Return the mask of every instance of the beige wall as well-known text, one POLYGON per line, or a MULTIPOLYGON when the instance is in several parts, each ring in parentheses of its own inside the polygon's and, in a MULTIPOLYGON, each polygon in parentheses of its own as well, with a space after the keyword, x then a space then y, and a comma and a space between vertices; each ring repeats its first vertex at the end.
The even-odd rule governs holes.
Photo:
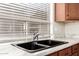
POLYGON ((76 22, 66 23, 65 26, 65 36, 71 38, 79 38, 79 21, 74 21, 76 22))
POLYGON ((63 23, 58 23, 54 22, 54 26, 53 31, 56 39, 57 38, 63 38, 65 33, 65 24, 63 23))
POLYGON ((66 23, 58 23, 54 22, 54 29, 53 27, 54 31, 55 38, 61 38, 65 37, 66 38, 79 38, 79 21, 74 21, 76 22, 66 23))

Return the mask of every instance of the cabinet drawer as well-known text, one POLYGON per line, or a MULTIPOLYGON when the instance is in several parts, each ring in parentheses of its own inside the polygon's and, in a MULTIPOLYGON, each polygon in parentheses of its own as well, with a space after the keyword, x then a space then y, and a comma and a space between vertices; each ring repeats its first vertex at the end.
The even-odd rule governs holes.
POLYGON ((72 55, 71 51, 71 47, 70 47, 68 48, 67 48, 63 50, 59 51, 59 56, 68 56, 72 55))
POLYGON ((77 44, 73 46, 72 47, 72 54, 76 53, 77 51, 78 53, 78 44, 77 44))
POLYGON ((59 54, 56 52, 54 53, 49 54, 46 56, 57 56, 59 54))

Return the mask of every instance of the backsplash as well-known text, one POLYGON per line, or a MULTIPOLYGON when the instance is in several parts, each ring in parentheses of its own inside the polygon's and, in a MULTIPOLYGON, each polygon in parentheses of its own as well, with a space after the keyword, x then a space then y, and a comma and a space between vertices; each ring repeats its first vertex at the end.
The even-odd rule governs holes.
POLYGON ((65 37, 70 38, 79 38, 79 21, 73 21, 75 22, 67 23, 65 25, 65 37))
POLYGON ((79 38, 79 21, 73 21, 75 22, 64 23, 60 23, 54 22, 54 29, 53 27, 54 31, 54 37, 57 38, 65 38, 63 37, 68 38, 79 38))
POLYGON ((63 38, 65 33, 65 24, 64 23, 60 23, 54 22, 54 26, 53 30, 54 34, 54 38, 63 38))

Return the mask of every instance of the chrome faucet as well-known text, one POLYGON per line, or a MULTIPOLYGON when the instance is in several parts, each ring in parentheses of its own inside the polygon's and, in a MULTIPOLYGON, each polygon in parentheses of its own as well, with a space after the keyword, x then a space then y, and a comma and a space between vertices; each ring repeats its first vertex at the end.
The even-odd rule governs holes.
POLYGON ((33 41, 34 43, 35 41, 36 38, 38 42, 38 39, 39 33, 34 33, 33 36, 34 34, 33 41))

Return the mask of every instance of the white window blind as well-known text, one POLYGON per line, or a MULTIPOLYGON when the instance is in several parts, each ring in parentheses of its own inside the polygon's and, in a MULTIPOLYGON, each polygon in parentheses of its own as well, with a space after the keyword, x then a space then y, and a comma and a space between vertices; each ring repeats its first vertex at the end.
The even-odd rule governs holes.
POLYGON ((40 4, 38 3, 33 4, 29 3, 31 4, 27 4, 19 3, 20 4, 10 3, 8 4, 0 3, 0 36, 25 36, 35 33, 33 32, 38 32, 43 35, 48 34, 49 34, 49 23, 45 23, 30 21, 31 20, 35 20, 36 19, 38 21, 43 20, 47 21, 48 19, 47 14, 48 16, 48 7, 46 7, 50 5, 41 3, 40 4), (29 21, 26 20, 29 19, 29 21))
POLYGON ((50 33, 50 24, 46 23, 42 23, 32 22, 27 22, 27 24, 28 24, 26 28, 27 28, 26 30, 26 34, 27 36, 30 35, 34 35, 32 34, 38 32, 39 33, 41 37, 47 37, 45 36, 49 37, 50 33))
POLYGON ((31 33, 38 32, 41 34, 48 34, 49 32, 49 24, 44 23, 46 24, 42 23, 41 23, 29 22, 28 25, 28 33, 33 34, 31 33))
MULTIPOLYGON (((19 16, 24 17, 29 17, 38 19, 47 20, 47 12, 46 11, 42 11, 37 8, 37 9, 34 7, 32 7, 33 4, 30 4, 30 6, 26 6, 29 4, 13 4, 15 3, 6 4, 0 3, 0 15, 8 16, 15 17, 17 16, 18 18, 19 16), (30 7, 31 6, 31 9, 30 7), (7 14, 9 15, 6 15, 7 14), (15 15, 16 15, 16 16, 15 16, 15 15)), ((38 4, 36 5, 41 5, 42 4, 38 4)), ((39 7, 42 9, 42 6, 39 7)), ((45 4, 44 3, 44 5, 45 5, 45 4)), ((47 10, 47 9, 46 8, 46 10, 47 10)), ((35 5, 34 5, 34 6, 35 6, 35 5)))
POLYGON ((22 21, 18 20, 20 21, 16 20, 4 19, 0 19, 0 36, 20 36, 20 35, 24 36, 26 32, 25 27, 24 27, 26 22, 24 21, 22 21))

